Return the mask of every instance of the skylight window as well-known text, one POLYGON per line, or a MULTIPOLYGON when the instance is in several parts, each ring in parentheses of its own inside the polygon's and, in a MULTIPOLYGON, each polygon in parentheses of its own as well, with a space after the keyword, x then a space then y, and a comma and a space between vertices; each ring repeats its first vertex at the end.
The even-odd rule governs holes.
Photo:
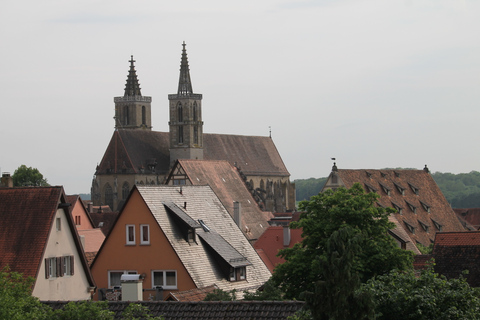
POLYGON ((426 212, 430 213, 430 209, 431 207, 427 204, 421 201, 420 202, 422 206, 426 212))
POLYGON ((405 221, 404 222, 404 223, 409 231, 413 234, 415 234, 415 230, 416 228, 410 224, 405 221))
POLYGON ((417 213, 416 210, 416 206, 415 206, 409 202, 407 201, 405 201, 412 212, 416 214, 417 213))
POLYGON ((396 209, 399 214, 403 214, 403 208, 397 204, 393 202, 392 203, 392 204, 394 208, 395 209, 396 209))

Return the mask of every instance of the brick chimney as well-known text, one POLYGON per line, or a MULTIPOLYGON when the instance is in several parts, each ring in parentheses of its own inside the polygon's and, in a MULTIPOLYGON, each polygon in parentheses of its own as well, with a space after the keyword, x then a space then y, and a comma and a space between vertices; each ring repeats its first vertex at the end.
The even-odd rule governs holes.
POLYGON ((0 186, 0 187, 13 188, 13 179, 10 174, 11 173, 4 172, 2 175, 0 186))

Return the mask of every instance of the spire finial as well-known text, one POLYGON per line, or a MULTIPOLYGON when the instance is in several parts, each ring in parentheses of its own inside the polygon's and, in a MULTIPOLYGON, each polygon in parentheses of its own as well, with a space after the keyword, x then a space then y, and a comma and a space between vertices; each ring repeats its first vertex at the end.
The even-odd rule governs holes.
POLYGON ((141 92, 140 87, 137 76, 134 63, 137 62, 133 59, 133 55, 131 55, 130 66, 129 73, 127 77, 127 83, 126 83, 124 96, 141 96, 141 92))
POLYGON ((190 79, 189 68, 186 50, 186 45, 184 40, 182 45, 183 47, 182 52, 181 63, 180 74, 178 90, 177 94, 181 96, 187 96, 193 93, 192 84, 190 79))
POLYGON ((336 161, 335 163, 336 158, 332 158, 330 159, 334 161, 333 167, 332 165, 332 170, 333 172, 337 172, 338 170, 337 166, 336 165, 336 161))

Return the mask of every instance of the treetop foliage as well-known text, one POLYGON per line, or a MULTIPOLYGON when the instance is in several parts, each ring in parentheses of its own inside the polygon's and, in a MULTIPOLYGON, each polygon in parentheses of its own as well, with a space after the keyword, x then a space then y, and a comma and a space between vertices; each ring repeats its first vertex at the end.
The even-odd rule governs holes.
POLYGON ((22 165, 17 168, 12 176, 14 186, 49 186, 46 178, 45 180, 43 176, 37 168, 27 167, 26 165, 22 165))

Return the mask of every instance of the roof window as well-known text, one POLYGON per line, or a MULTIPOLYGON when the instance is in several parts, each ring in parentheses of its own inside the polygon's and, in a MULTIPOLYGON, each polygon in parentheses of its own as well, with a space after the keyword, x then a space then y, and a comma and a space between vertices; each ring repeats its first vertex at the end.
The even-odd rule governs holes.
POLYGON ((429 205, 421 201, 420 202, 422 206, 426 212, 430 213, 431 209, 430 211, 431 207, 429 205))
POLYGON ((385 173, 381 171, 380 170, 381 177, 386 177, 386 173, 385 173))
POLYGON ((413 234, 415 234, 415 230, 416 228, 407 222, 405 220, 404 223, 409 231, 413 234))
POLYGON ((412 212, 416 214, 417 213, 416 210, 416 206, 411 203, 407 201, 405 201, 412 212))
POLYGON ((403 214, 403 208, 397 204, 393 202, 392 203, 393 207, 396 209, 399 214, 403 214))
POLYGON ((372 176, 372 174, 370 172, 366 171, 365 172, 368 178, 371 178, 372 176))
POLYGON ((442 225, 438 222, 432 219, 431 219, 438 231, 439 230, 441 233, 443 226, 444 225, 442 225))
POLYGON ((391 194, 391 189, 384 185, 380 183, 381 188, 382 188, 386 195, 387 194, 389 197, 391 194))
POLYGON ((408 183, 413 192, 417 195, 419 194, 419 188, 410 183, 408 183))
POLYGON ((374 187, 366 183, 365 184, 366 188, 368 192, 372 192, 376 193, 377 191, 374 187))
POLYGON ((425 231, 428 233, 429 232, 429 228, 430 226, 425 223, 421 222, 423 221, 417 220, 421 226, 424 230, 425 231))
POLYGON ((398 171, 394 171, 394 173, 396 177, 400 177, 400 173, 398 171))
POLYGON ((395 187, 396 187, 400 194, 405 195, 405 188, 401 187, 399 184, 395 183, 394 182, 395 187))

